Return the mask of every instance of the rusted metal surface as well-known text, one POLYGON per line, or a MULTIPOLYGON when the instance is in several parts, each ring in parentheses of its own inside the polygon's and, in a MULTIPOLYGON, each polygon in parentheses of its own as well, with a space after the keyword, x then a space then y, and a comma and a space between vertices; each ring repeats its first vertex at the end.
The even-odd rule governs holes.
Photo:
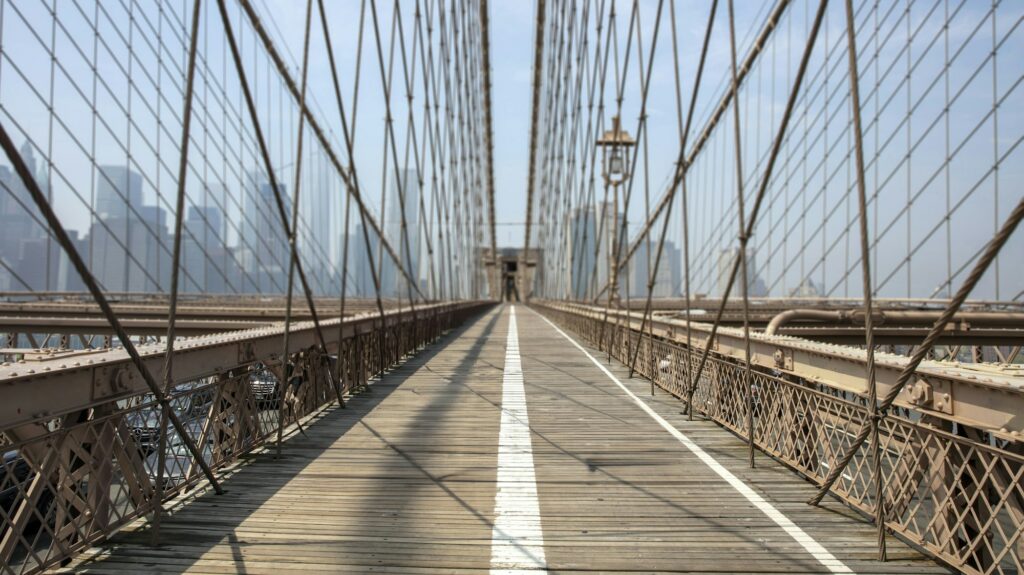
MULTIPOLYGON (((106 319, 86 317, 70 317, 58 315, 54 316, 18 317, 0 316, 0 333, 22 334, 26 333, 112 335, 113 331, 106 319)), ((247 319, 230 320, 224 319, 180 318, 180 313, 175 326, 179 335, 191 336, 264 327, 272 324, 279 320, 269 318, 262 321, 247 319)), ((167 319, 138 317, 122 319, 122 324, 128 334, 155 336, 166 334, 167 328, 167 319)))
MULTIPOLYGON (((806 309, 793 309, 778 314, 767 324, 765 335, 774 335, 784 326, 793 322, 807 320, 825 323, 843 324, 866 324, 867 315, 862 311, 857 310, 845 311, 833 311, 806 309)), ((952 324, 969 324, 973 326, 999 326, 1010 330, 1024 327, 1024 314, 1008 312, 960 312, 953 315, 952 324)), ((938 311, 887 311, 881 310, 871 314, 871 319, 881 324, 892 323, 899 325, 930 325, 942 315, 938 311)))

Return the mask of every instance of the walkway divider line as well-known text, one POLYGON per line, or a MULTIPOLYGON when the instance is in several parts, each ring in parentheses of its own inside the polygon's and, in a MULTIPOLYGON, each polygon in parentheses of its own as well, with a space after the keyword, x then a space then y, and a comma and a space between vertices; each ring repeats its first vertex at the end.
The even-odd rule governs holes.
POLYGON ((745 498, 778 525, 831 573, 854 573, 851 569, 825 549, 825 548, 755 491, 716 460, 692 440, 671 424, 633 393, 609 370, 589 353, 586 349, 547 318, 541 314, 534 312, 590 359, 601 370, 630 398, 653 419, 745 498))
POLYGON ((542 530, 523 375, 518 338, 515 306, 510 306, 506 354, 503 376, 501 415, 498 450, 497 484, 492 535, 491 562, 491 575, 510 575, 520 573, 547 573, 542 530))

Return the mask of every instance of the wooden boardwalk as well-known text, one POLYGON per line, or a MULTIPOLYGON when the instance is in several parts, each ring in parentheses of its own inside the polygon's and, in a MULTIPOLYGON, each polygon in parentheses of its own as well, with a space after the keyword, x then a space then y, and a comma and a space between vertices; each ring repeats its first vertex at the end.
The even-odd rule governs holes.
POLYGON ((83 572, 308 573, 481 573, 490 570, 497 539, 515 537, 534 528, 527 500, 535 499, 542 537, 525 542, 520 550, 542 549, 538 564, 553 572, 605 572, 824 573, 945 573, 944 569, 890 537, 888 563, 875 562, 875 529, 834 501, 816 509, 805 504, 814 489, 779 464, 758 453, 756 470, 746 467, 746 444, 710 421, 686 421, 679 402, 661 393, 652 398, 648 382, 629 379, 620 365, 606 367, 654 413, 703 449, 703 458, 670 433, 579 349, 532 310, 516 305, 516 320, 529 423, 526 446, 511 443, 518 419, 502 416, 503 386, 508 384, 507 350, 510 306, 496 308, 415 357, 350 401, 348 409, 328 409, 285 444, 283 460, 261 452, 228 473, 225 494, 195 493, 163 520, 161 546, 151 547, 147 523, 140 520, 68 568, 83 572), (499 466, 509 452, 520 462, 531 453, 536 490, 526 489, 530 469, 503 470, 525 486, 497 491, 499 466), (496 494, 504 507, 525 505, 495 520, 496 494), (805 533, 795 537, 780 521, 805 533), (744 486, 761 505, 740 493, 744 486), (722 469, 740 484, 722 479, 722 469))

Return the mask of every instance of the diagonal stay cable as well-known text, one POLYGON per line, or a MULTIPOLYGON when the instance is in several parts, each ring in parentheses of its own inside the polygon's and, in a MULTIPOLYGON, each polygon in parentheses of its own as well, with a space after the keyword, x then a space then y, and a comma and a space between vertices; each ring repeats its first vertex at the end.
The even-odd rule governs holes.
POLYGON ((4 126, 0 123, 0 144, 50 228, 55 238, 62 248, 99 307, 152 394, 156 397, 162 408, 167 410, 169 419, 192 456, 218 495, 223 492, 208 463, 178 416, 174 412, 153 375, 145 365, 130 337, 113 310, 95 278, 89 270, 74 244, 22 158, 4 126))
MULTIPOLYGON (((611 294, 616 291, 613 287, 619 283, 619 272, 629 259, 628 255, 624 260, 622 253, 627 233, 628 215, 636 179, 629 177, 624 202, 624 216, 620 225, 613 236, 614 246, 614 263, 609 272, 609 298, 605 308, 602 326, 607 320, 612 300, 611 294)), ((641 83, 641 101, 636 136, 638 141, 642 140, 646 131, 648 99, 664 5, 664 1, 660 0, 656 14, 650 52, 647 64, 647 69, 641 83)), ((618 113, 621 114, 621 103, 628 67, 630 48, 632 41, 632 31, 634 20, 638 19, 639 7, 635 2, 631 17, 630 24, 627 30, 628 36, 622 80, 618 98, 618 113)), ((634 175, 640 153, 634 153, 628 173, 634 175)), ((616 314, 616 332, 617 331, 622 314, 616 314)), ((627 338, 627 353, 630 344, 627 338)), ((616 212, 615 219, 619 218, 616 212)))
MULTIPOLYGON (((298 229, 302 166, 305 116, 299 113, 299 121, 294 166, 295 174, 293 191, 291 220, 294 224, 288 236, 290 251, 282 350, 282 380, 280 384, 280 397, 278 403, 278 423, 276 447, 276 456, 280 458, 282 446, 285 411, 284 393, 289 376, 290 332, 293 304, 294 278, 299 259, 296 238, 298 229)), ((300 105, 304 106, 306 102, 310 33, 312 14, 312 0, 307 0, 303 47, 300 105)), ((345 407, 342 391, 335 372, 328 370, 337 398, 339 406, 345 407)), ((317 325, 317 331, 320 331, 310 291, 302 278, 311 312, 317 325)), ((322 333, 318 333, 325 355, 327 351, 322 333)))
MULTIPOLYGON (((179 291, 179 273, 181 269, 181 252, 184 206, 185 208, 185 183, 187 174, 195 74, 198 45, 201 0, 195 0, 193 5, 183 117, 178 176, 172 257, 171 279, 166 338, 166 352, 164 360, 163 389, 163 396, 167 398, 173 383, 174 346, 176 334, 177 307, 179 291)), ((153 513, 151 536, 154 544, 159 541, 160 521, 163 509, 163 488, 166 456, 167 426, 169 404, 162 405, 159 428, 157 478, 154 486, 153 513)))
MULTIPOLYGON (((773 143, 772 151, 765 169, 744 234, 749 237, 755 228, 759 211, 768 186, 772 178, 774 167, 783 143, 808 65, 827 8, 828 0, 821 0, 815 17, 787 103, 780 126, 773 143)), ((741 259, 736 257, 732 266, 728 280, 717 310, 715 319, 693 379, 690 385, 695 388, 700 379, 710 353, 715 338, 730 294, 738 273, 741 259)))
MULTIPOLYGON (((342 98, 333 47, 333 42, 327 22, 325 9, 323 0, 318 0, 318 7, 331 73, 332 82, 342 127, 342 131, 347 153, 352 162, 350 168, 350 178, 345 179, 345 183, 349 190, 349 201, 355 197, 358 203, 358 193, 353 188, 358 189, 359 183, 358 174, 354 160, 354 140, 355 120, 354 113, 358 98, 358 91, 355 92, 353 99, 353 123, 349 124, 345 111, 342 98)), ((368 265, 374 287, 376 303, 382 322, 384 321, 384 312, 380 288, 380 279, 375 266, 368 265)), ((364 244, 367 254, 367 261, 372 261, 373 257, 367 223, 367 213, 360 209, 361 227, 364 238, 364 244)), ((362 36, 363 18, 360 22, 360 42, 357 51, 357 67, 361 63, 362 49, 362 36)), ((356 77, 356 87, 358 88, 358 71, 356 77)))
MULTIPOLYGON (((738 85, 742 86, 747 76, 768 44, 768 40, 776 29, 791 2, 787 0, 779 0, 768 17, 758 36, 755 40, 738 71, 738 85)), ((680 155, 686 164, 693 164, 705 148, 718 124, 726 112, 734 96, 730 82, 729 88, 724 94, 689 151, 681 150, 680 155)), ((667 206, 669 200, 667 191, 652 211, 647 220, 633 239, 626 254, 625 263, 631 258, 667 206)), ((667 190, 671 190, 680 184, 678 172, 667 190)), ((593 298, 595 302, 609 287, 606 283, 593 298)))
MULTIPOLYGON (((358 99, 359 71, 362 59, 362 37, 364 18, 360 17, 360 30, 356 58, 356 76, 353 100, 353 123, 349 125, 343 103, 333 48, 333 43, 327 22, 325 9, 323 0, 318 0, 318 8, 331 74, 332 83, 339 112, 343 136, 349 158, 353 160, 350 169, 350 180, 344 182, 346 186, 358 185, 358 177, 354 160, 354 148, 355 112, 358 99)), ((345 239, 343 259, 343 268, 347 269, 348 265, 349 237, 348 233, 351 203, 354 196, 350 191, 346 198, 345 219, 345 239)), ((370 264, 369 268, 373 284, 377 308, 383 326, 384 312, 380 289, 380 281, 375 267, 370 264)), ((367 228, 365 212, 359 211, 367 260, 372 262, 372 250, 370 246, 369 232, 367 228)), ((343 282, 340 299, 340 316, 344 319, 345 307, 345 286, 343 282)), ((377 346, 381 366, 384 360, 382 346, 377 346)), ((336 365, 336 377, 340 377, 341 363, 340 358, 336 365)), ((339 342, 343 329, 343 323, 339 323, 339 342)))
MULTIPOLYGON (((274 193, 274 199, 284 232, 290 239, 290 251, 303 288, 314 326, 314 330, 323 353, 327 354, 327 347, 316 309, 314 299, 294 241, 293 229, 288 216, 266 142, 246 74, 232 26, 228 15, 225 0, 218 0, 218 6, 229 46, 253 127, 266 173, 274 193)), ((340 391, 333 372, 329 372, 334 387, 340 398, 340 391)), ((282 376, 286 375, 288 357, 282 357, 282 376)), ((282 381, 282 400, 284 383, 282 381)))
MULTIPOLYGON (((411 268, 412 255, 407 226, 406 207, 407 180, 400 172, 398 154, 391 103, 391 80, 388 76, 388 70, 389 66, 385 66, 376 6, 376 0, 370 0, 370 12, 373 25, 375 42, 377 49, 379 69, 381 76, 384 101, 385 105, 385 128, 387 132, 385 139, 385 147, 390 150, 398 196, 400 219, 400 243, 399 250, 406 255, 406 260, 398 264, 400 267, 406 265, 411 268)), ((415 316, 415 303, 413 295, 413 287, 423 297, 417 286, 418 282, 407 273, 406 278, 407 282, 409 302, 412 312, 415 316)), ((401 13, 396 4, 394 15, 394 22, 401 30, 401 13)), ((403 38, 401 49, 403 64, 405 60, 404 42, 403 38)), ((409 84, 407 69, 404 76, 407 88, 409 84)), ((415 274, 416 270, 410 270, 410 274, 415 274)), ((385 162, 388 157, 385 151, 385 162)), ((394 44, 395 34, 392 38, 394 44)))
POLYGON ((849 83, 855 143, 854 147, 861 257, 866 359, 866 371, 868 390, 868 403, 871 419, 870 431, 871 437, 870 451, 876 504, 875 517, 877 532, 878 559, 883 562, 886 557, 884 478, 882 474, 879 427, 880 419, 878 410, 875 365, 873 302, 873 289, 871 272, 867 204, 861 111, 860 86, 856 40, 855 21, 852 0, 845 0, 846 26, 848 49, 849 83))
MULTIPOLYGON (((681 128, 680 149, 685 151, 701 86, 717 9, 718 0, 712 0, 712 2, 706 27, 692 93, 685 123, 685 127, 681 128)), ((660 236, 653 268, 648 285, 648 292, 640 329, 641 334, 651 312, 653 289, 656 281, 665 242, 675 196, 676 189, 682 189, 685 202, 686 173, 690 164, 677 164, 677 169, 681 171, 681 176, 678 180, 679 184, 671 189, 665 220, 660 236)), ((637 359, 638 345, 631 362, 631 375, 634 370, 637 359)), ((675 72, 678 81, 679 70, 677 58, 675 72)), ((687 308, 689 308, 689 302, 687 297, 687 308)), ((687 325, 689 334, 689 322, 687 325)))
MULTIPOLYGON (((921 363, 941 336, 950 321, 988 269, 1012 235, 1015 229, 1024 217, 1024 197, 1022 197, 1004 222, 1000 229, 987 245, 984 252, 973 268, 970 274, 931 329, 921 344, 916 347, 914 354, 882 401, 877 410, 883 418, 921 363)), ((852 460, 856 453, 866 440, 873 426, 869 423, 863 424, 843 456, 830 470, 819 490, 809 502, 813 506, 819 503, 852 460)))
MULTIPOLYGON (((354 197, 364 220, 378 237, 381 245, 406 279, 410 279, 409 273, 401 263, 401 259, 387 240, 380 225, 366 206, 358 187, 352 183, 348 173, 341 163, 324 131, 310 109, 300 102, 299 90, 287 67, 262 24, 261 20, 252 6, 250 0, 238 0, 256 33, 285 83, 289 91, 300 107, 300 112, 305 116, 310 128, 317 138, 338 174, 347 185, 348 192, 354 197)), ((417 292, 420 293, 417 285, 413 282, 417 292)))

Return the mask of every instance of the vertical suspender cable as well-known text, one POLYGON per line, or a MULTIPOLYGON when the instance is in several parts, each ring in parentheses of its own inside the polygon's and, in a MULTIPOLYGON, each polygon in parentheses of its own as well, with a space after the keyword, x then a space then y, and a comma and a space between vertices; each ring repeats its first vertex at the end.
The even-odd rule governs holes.
POLYGON ((751 384, 751 353, 749 311, 749 288, 747 250, 749 235, 745 228, 745 215, 742 158, 741 126, 739 89, 737 75, 735 24, 733 0, 727 0, 731 59, 731 74, 733 98, 732 103, 733 109, 737 199, 737 212, 739 228, 739 243, 737 257, 741 267, 740 278, 743 309, 743 329, 745 349, 745 364, 741 383, 746 401, 746 418, 748 437, 748 462, 750 467, 754 467, 754 399, 751 384))
POLYGON ((546 0, 538 0, 536 6, 535 38, 532 89, 532 101, 531 124, 528 165, 526 220, 523 251, 520 258, 517 274, 521 296, 526 300, 532 288, 526 285, 523 280, 527 273, 527 263, 529 259, 530 240, 532 219, 532 209, 535 187, 536 160, 537 148, 540 100, 541 80, 543 64, 543 46, 545 38, 545 26, 546 0))
POLYGON ((881 465, 879 417, 874 359, 875 355, 873 327, 873 285, 870 264, 870 254, 863 145, 863 134, 860 103, 858 57, 856 45, 855 19, 851 0, 844 0, 847 26, 849 78, 855 146, 855 160, 860 239, 866 351, 866 370, 868 390, 868 405, 871 421, 871 435, 870 450, 875 494, 875 516, 878 546, 878 559, 883 562, 886 558, 885 519, 886 509, 881 465))
MULTIPOLYGON (((773 174, 775 165, 785 137, 807 68, 827 8, 828 0, 821 0, 807 41, 779 128, 776 134, 766 167, 755 200, 744 234, 750 236, 756 224, 759 210, 773 174)), ((696 386, 700 379, 715 338, 732 288, 735 282, 741 261, 738 257, 734 262, 724 291, 721 298, 714 322, 691 385, 696 386)))
MULTIPOLYGON (((169 306, 162 396, 167 398, 173 384, 173 363, 181 252, 181 244, 185 198, 185 185, 187 172, 195 72, 201 0, 195 0, 193 7, 186 78, 177 189, 169 306)), ((154 488, 151 540, 154 545, 159 542, 160 521, 162 512, 163 488, 165 469, 169 402, 161 405, 161 414, 158 447, 157 477, 154 488)))

